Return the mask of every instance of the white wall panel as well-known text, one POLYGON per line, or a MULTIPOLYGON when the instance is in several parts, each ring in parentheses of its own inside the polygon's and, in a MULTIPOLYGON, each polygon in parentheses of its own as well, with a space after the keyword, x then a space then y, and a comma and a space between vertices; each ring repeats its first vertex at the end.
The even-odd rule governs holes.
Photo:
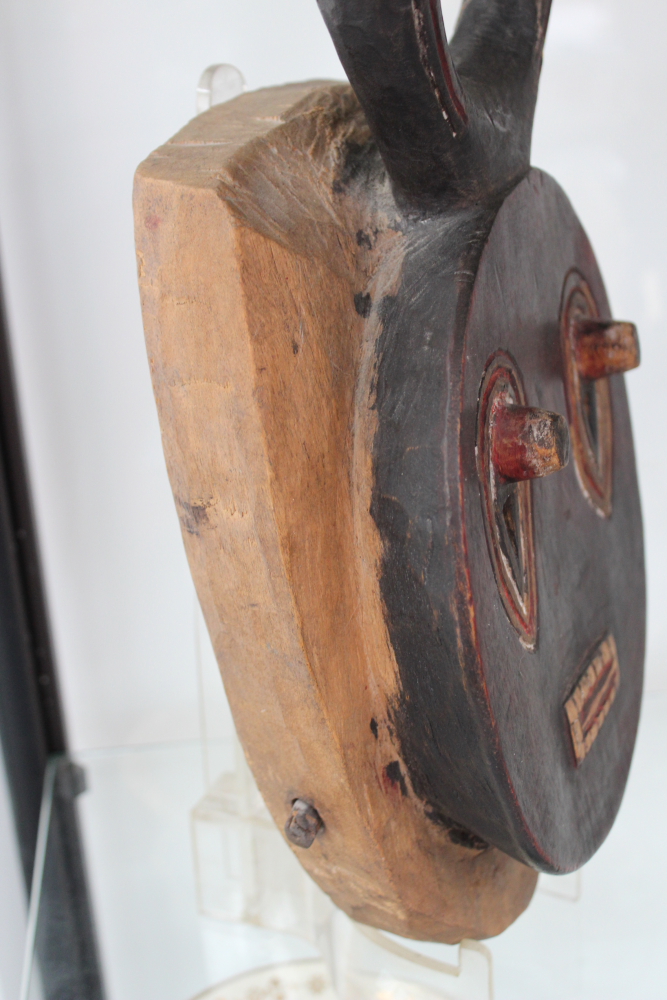
POLYGON ((294 77, 335 74, 338 63, 314 2, 235 4, 224 2, 108 2, 5 0, 0 9, 0 148, 0 228, 9 308, 56 641, 70 731, 74 748, 192 738, 198 734, 192 592, 164 467, 144 350, 134 260, 131 205, 132 176, 138 162, 193 115, 198 77, 208 63, 229 60, 241 66, 252 87, 294 77))
POLYGON ((667 166, 667 133, 662 120, 661 104, 667 89, 667 6, 656 0, 553 0, 534 134, 533 162, 549 171, 565 188, 591 239, 606 282, 615 317, 631 319, 638 325, 642 350, 642 367, 626 376, 632 409, 644 513, 649 596, 647 680, 650 689, 667 688, 667 616, 663 610, 667 597, 667 468, 662 445, 664 384, 667 363, 667 197, 664 185, 667 166))

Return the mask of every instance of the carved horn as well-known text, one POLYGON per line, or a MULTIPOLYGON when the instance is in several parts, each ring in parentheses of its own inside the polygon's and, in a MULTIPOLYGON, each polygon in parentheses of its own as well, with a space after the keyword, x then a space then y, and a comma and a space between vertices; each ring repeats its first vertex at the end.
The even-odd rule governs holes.
POLYGON ((447 40, 439 0, 317 0, 347 75, 363 108, 399 200, 408 208, 427 210, 502 196, 529 167, 531 135, 544 41, 551 0, 466 0, 450 45, 447 40))

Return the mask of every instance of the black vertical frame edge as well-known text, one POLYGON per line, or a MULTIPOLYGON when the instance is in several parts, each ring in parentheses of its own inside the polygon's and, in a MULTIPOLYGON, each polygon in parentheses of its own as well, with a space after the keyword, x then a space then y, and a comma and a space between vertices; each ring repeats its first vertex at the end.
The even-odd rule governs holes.
MULTIPOLYGON (((45 770, 50 756, 67 754, 67 742, 35 527, 12 358, 2 279, 0 272, 0 739, 15 821, 20 856, 27 892, 31 884, 45 770)), ((102 1000, 104 993, 76 804, 68 781, 57 781, 41 901, 37 945, 44 996, 49 1000, 102 1000)))

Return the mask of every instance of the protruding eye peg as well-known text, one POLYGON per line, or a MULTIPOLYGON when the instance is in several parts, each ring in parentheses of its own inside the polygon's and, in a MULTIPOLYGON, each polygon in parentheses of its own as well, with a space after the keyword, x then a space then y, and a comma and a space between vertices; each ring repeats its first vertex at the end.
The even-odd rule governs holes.
POLYGON ((477 441, 477 462, 482 490, 486 533, 495 577, 506 612, 524 646, 534 650, 537 638, 537 589, 531 487, 529 480, 546 476, 563 468, 569 460, 569 430, 565 418, 555 413, 526 405, 526 396, 520 371, 511 357, 502 351, 491 357, 480 389, 477 441))
POLYGON ((482 492, 485 528, 495 578, 505 610, 523 645, 530 650, 535 648, 537 637, 537 591, 531 487, 529 480, 535 476, 547 474, 546 464, 555 462, 552 453, 555 439, 560 439, 547 419, 557 416, 527 406, 524 386, 519 370, 511 357, 500 350, 489 361, 480 390, 477 429, 477 464, 482 492))
POLYGON ((610 321, 589 318, 576 321, 573 325, 573 345, 579 375, 581 379, 595 380, 617 374, 622 374, 639 366, 640 360, 640 351, 636 327, 633 323, 610 321))
POLYGON ((520 481, 547 476, 565 467, 569 458, 569 433, 566 420, 559 414, 533 407, 513 405, 499 399, 491 416, 491 452, 493 464, 498 475, 507 480, 520 481))

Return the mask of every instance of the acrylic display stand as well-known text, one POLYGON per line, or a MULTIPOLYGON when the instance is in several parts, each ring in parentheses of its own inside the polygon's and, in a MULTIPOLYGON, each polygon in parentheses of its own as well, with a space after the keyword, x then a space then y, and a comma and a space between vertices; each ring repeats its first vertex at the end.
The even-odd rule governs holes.
MULTIPOLYGON (((268 966, 232 978, 199 995, 196 1000, 380 1000, 493 1000, 492 952, 485 945, 468 939, 455 946, 410 941, 354 922, 335 906, 304 871, 278 831, 263 803, 239 743, 235 740, 235 768, 221 774, 191 812, 199 911, 208 918, 259 927, 306 940, 320 952, 321 958, 294 961, 268 966)), ((195 600, 196 635, 206 779, 218 769, 210 765, 220 755, 212 731, 223 717, 231 721, 201 614, 195 600), (209 725, 207 705, 218 722, 209 725)), ((245 91, 244 76, 233 66, 224 64, 208 66, 198 83, 196 112, 200 113, 245 91)), ((582 877, 577 873, 569 876, 541 876, 537 891, 574 903, 579 901, 582 877)))
MULTIPOLYGON (((493 997, 492 948, 474 941, 465 941, 458 947, 406 940, 351 922, 309 878, 281 836, 263 802, 236 736, 230 746, 233 724, 204 621, 195 598, 194 615, 205 780, 208 791, 192 810, 192 831, 199 911, 214 920, 263 928, 309 942, 322 957, 269 966, 235 977, 201 995, 197 1000, 301 1000, 317 996, 324 1000, 489 1000, 493 997)), ((540 876, 537 892, 576 905, 581 893, 581 872, 563 876, 540 876)))
POLYGON ((234 977, 199 995, 195 1000, 337 1000, 328 980, 326 967, 321 960, 303 960, 271 966, 249 973, 234 977))
POLYGON ((218 104, 223 103, 238 96, 247 89, 243 75, 236 67, 228 64, 215 64, 208 67, 202 74, 198 83, 196 99, 196 110, 199 114, 218 104))
MULTIPOLYGON (((253 925, 306 939, 320 951, 322 959, 289 962, 238 976, 202 994, 198 1000, 302 1000, 316 996, 323 1000, 491 1000, 493 994, 491 952, 482 944, 466 940, 456 947, 411 942, 356 923, 335 907, 303 870, 278 831, 261 798, 239 743, 235 744, 235 771, 222 774, 192 811, 192 821, 199 908, 203 915, 221 920, 253 925)), ((245 89, 244 77, 235 67, 223 64, 206 68, 197 88, 197 113, 235 97, 245 89)), ((203 635, 197 640, 208 648, 208 641, 203 635)))
POLYGON ((237 743, 235 772, 223 774, 194 808, 192 818, 199 907, 204 915, 221 920, 246 923, 306 939, 320 951, 323 960, 291 962, 240 976, 204 994, 207 1000, 275 999, 294 1000, 312 996, 342 1000, 489 1000, 493 997, 491 952, 481 943, 466 940, 456 947, 408 941, 353 922, 310 879, 282 838, 263 803, 241 749, 237 743))

